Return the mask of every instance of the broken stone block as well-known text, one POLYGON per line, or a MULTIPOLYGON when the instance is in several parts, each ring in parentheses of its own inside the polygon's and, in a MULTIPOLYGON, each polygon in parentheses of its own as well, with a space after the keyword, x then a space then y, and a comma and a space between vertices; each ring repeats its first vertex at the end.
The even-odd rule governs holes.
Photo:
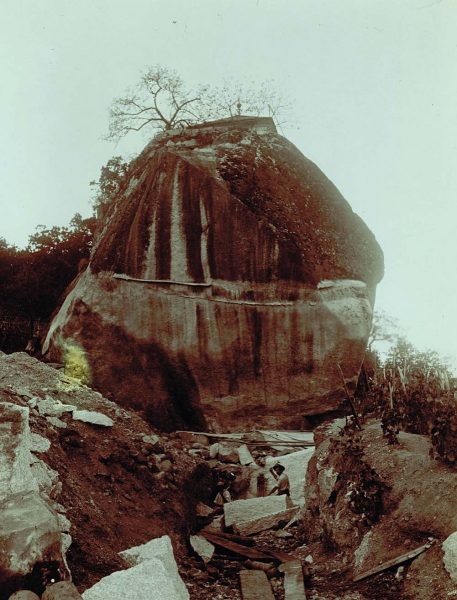
POLYGON ((303 506, 305 502, 304 494, 305 492, 305 482, 308 464, 314 452, 314 447, 284 455, 279 458, 269 457, 266 461, 267 466, 270 468, 278 462, 285 467, 285 472, 289 478, 290 486, 290 496, 293 503, 299 506, 303 506))
POLYGON ((453 582, 457 584, 457 531, 449 536, 442 544, 443 556, 443 562, 446 570, 449 574, 453 582))
POLYGON ((194 551, 198 554, 205 564, 209 562, 212 558, 214 554, 215 550, 214 545, 207 541, 203 536, 194 535, 190 537, 190 543, 194 551))
POLYGON ((63 566, 60 528, 57 516, 44 501, 38 492, 31 492, 27 494, 22 493, 11 496, 0 504, 0 589, 4 585, 13 577, 24 576, 31 572, 36 562, 56 562, 63 566))
POLYGON ((145 560, 135 566, 122 571, 115 572, 101 580, 82 594, 83 600, 189 600, 189 594, 180 577, 176 578, 176 574, 168 571, 161 560, 152 558, 145 560))
POLYGON ((234 501, 224 504, 224 511, 225 525, 229 527, 235 524, 251 521, 285 511, 289 508, 287 505, 287 496, 282 495, 280 496, 273 496, 234 501))
POLYGON ((253 463, 255 461, 254 460, 247 446, 248 445, 242 444, 238 449, 239 461, 241 465, 246 466, 253 463))
POLYGON ((92 424, 101 426, 110 427, 114 425, 113 420, 107 416, 101 413, 95 411, 81 410, 74 410, 72 414, 73 419, 76 420, 92 424))
POLYGON ((221 462, 230 463, 239 463, 239 457, 238 452, 236 448, 232 446, 219 443, 218 452, 218 458, 221 462))
POLYGON ((6 499, 12 494, 25 493, 38 490, 38 485, 33 476, 30 467, 32 457, 30 452, 31 440, 29 425, 29 409, 9 403, 0 403, 0 501, 6 499))
POLYGON ((278 569, 285 574, 284 583, 284 588, 285 600, 306 600, 306 594, 304 585, 304 581, 302 565, 300 561, 290 561, 282 564, 278 569))
POLYGON ((276 528, 281 524, 287 523, 298 511, 300 507, 293 507, 282 511, 261 517, 248 521, 234 523, 234 530, 239 534, 248 536, 263 531, 276 528))
POLYGON ((271 587, 266 574, 263 570, 242 570, 240 573, 240 580, 243 600, 274 600, 274 598, 271 587))
POLYGON ((48 586, 42 596, 42 600, 82 600, 82 597, 73 583, 68 581, 62 581, 49 586, 48 586))
POLYGON ((54 399, 49 396, 46 396, 45 399, 38 401, 37 406, 39 414, 43 416, 52 416, 57 417, 67 412, 71 412, 76 410, 76 406, 63 404, 59 401, 54 399))
POLYGON ((217 458, 219 450, 219 443, 213 443, 209 448, 209 453, 210 459, 214 459, 217 458))
POLYGON ((188 594, 187 590, 179 574, 176 562, 174 557, 173 548, 169 536, 164 536, 152 540, 142 545, 118 553, 130 567, 142 564, 144 561, 157 560, 162 565, 165 572, 172 582, 177 594, 177 598, 187 598, 188 594))

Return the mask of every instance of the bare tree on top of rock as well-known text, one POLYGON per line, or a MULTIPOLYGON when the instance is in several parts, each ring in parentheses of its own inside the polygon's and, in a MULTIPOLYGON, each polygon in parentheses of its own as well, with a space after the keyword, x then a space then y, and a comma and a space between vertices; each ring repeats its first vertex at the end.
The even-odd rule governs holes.
POLYGON ((274 88, 271 82, 264 82, 259 85, 251 84, 247 86, 237 82, 213 88, 207 85, 201 85, 194 89, 187 89, 180 76, 175 72, 160 66, 152 66, 144 73, 136 87, 121 97, 115 99, 110 110, 109 131, 105 139, 118 141, 131 131, 152 130, 166 130, 179 127, 183 127, 208 120, 240 115, 249 115, 256 116, 265 115, 273 117, 278 125, 283 125, 282 118, 289 105, 274 88))

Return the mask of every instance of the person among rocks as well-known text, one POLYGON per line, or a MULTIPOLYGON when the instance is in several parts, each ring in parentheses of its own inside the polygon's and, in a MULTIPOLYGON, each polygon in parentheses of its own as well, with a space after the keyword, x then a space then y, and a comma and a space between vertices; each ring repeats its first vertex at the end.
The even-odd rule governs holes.
POLYGON ((236 475, 231 471, 225 471, 223 470, 219 472, 219 478, 217 484, 217 488, 218 492, 214 501, 215 505, 222 506, 224 503, 232 501, 230 490, 231 485, 236 479, 236 475))
POLYGON ((270 471, 275 478, 277 483, 269 493, 268 495, 271 495, 277 492, 277 495, 285 495, 290 497, 290 484, 289 479, 285 471, 285 467, 278 463, 272 467, 270 471))

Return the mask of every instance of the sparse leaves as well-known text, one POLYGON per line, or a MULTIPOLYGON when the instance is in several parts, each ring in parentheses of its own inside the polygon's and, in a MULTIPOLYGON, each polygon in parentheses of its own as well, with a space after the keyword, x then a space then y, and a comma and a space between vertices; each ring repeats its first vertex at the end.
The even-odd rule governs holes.
POLYGON ((238 82, 227 83, 222 86, 212 88, 206 84, 188 90, 178 73, 157 65, 147 69, 134 89, 115 99, 110 110, 109 131, 105 139, 117 141, 132 131, 153 130, 166 130, 215 119, 239 115, 271 116, 279 126, 284 124, 284 115, 289 106, 280 93, 276 91, 272 82, 263 82, 260 86, 255 84, 245 85, 238 82))

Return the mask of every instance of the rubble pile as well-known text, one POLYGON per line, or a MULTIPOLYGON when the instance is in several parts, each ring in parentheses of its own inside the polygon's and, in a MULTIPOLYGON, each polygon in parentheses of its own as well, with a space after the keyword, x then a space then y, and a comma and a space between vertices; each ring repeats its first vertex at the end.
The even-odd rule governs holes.
POLYGON ((22 353, 0 357, 0 600, 204 600, 305 600, 413 600, 446 599, 455 594, 457 574, 457 475, 451 467, 433 459, 430 440, 421 435, 400 433, 396 444, 388 444, 379 421, 366 421, 359 432, 344 419, 335 420, 310 431, 255 430, 239 433, 177 431, 169 434, 157 433, 137 413, 123 409, 62 372, 22 353))

